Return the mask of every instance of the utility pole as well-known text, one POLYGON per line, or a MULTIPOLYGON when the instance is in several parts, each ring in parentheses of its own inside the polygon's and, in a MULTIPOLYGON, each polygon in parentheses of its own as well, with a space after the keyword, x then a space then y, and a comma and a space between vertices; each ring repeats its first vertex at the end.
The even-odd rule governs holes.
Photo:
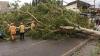
POLYGON ((95 5, 96 7, 95 1, 97 0, 94 0, 94 15, 96 11, 95 10, 95 5))
POLYGON ((79 5, 79 1, 81 0, 76 0, 77 6, 78 8, 79 5))
POLYGON ((94 10, 95 8, 95 0, 94 1, 94 10))
POLYGON ((77 18, 77 10, 79 7, 79 1, 81 0, 76 0, 77 7, 74 9, 76 10, 75 17, 77 20, 77 24, 79 24, 79 20, 77 18))

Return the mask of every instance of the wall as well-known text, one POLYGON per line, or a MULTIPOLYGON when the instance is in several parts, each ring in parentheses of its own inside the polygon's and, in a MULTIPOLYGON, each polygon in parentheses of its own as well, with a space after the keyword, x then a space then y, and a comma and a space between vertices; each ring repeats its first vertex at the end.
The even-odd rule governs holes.
POLYGON ((9 2, 4 1, 0 1, 0 12, 3 12, 8 10, 9 9, 8 4, 9 6, 9 2))
POLYGON ((66 9, 68 9, 78 13, 80 13, 80 11, 77 7, 77 4, 73 4, 73 5, 66 6, 66 9))

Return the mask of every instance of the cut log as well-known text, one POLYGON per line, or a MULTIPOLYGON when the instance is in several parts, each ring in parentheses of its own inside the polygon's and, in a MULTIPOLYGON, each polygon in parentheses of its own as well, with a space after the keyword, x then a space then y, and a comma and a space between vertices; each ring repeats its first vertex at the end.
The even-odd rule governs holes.
POLYGON ((87 31, 85 32, 92 33, 98 35, 100 35, 100 31, 97 31, 92 29, 82 28, 81 26, 80 30, 87 31))
POLYGON ((81 27, 80 28, 76 28, 72 26, 62 26, 59 28, 66 29, 75 29, 76 30, 85 31, 85 32, 97 35, 100 35, 100 31, 92 30, 94 29, 89 29, 81 27))

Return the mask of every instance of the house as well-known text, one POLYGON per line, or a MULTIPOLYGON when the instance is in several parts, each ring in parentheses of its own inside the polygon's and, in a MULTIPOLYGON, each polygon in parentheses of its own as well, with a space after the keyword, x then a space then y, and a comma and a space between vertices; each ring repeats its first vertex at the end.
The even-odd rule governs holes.
POLYGON ((84 10, 88 9, 91 5, 88 3, 81 1, 77 0, 72 2, 71 2, 67 4, 66 9, 68 9, 79 13, 83 11, 81 10, 84 10))
POLYGON ((0 12, 5 12, 9 10, 9 2, 5 1, 0 1, 0 12))

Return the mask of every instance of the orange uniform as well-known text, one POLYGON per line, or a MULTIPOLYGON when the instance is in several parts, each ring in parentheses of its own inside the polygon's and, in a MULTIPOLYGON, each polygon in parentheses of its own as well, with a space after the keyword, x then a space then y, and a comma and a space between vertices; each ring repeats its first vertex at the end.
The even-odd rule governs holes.
POLYGON ((10 25, 9 30, 11 34, 11 35, 16 34, 16 26, 11 26, 10 25))

